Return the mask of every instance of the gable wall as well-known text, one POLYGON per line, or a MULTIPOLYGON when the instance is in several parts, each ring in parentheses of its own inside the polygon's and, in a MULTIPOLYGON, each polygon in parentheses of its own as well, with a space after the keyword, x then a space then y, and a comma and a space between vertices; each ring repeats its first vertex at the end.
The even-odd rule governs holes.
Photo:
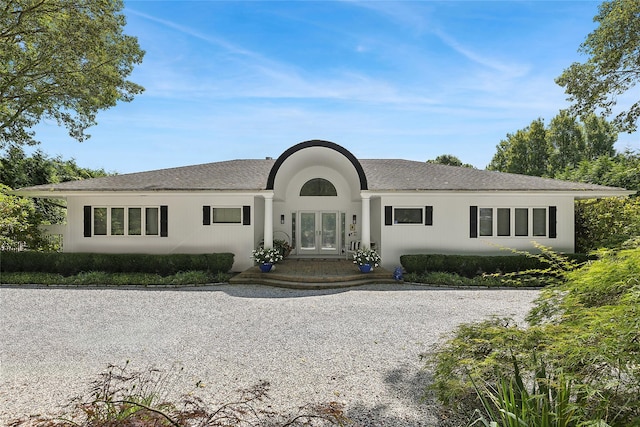
MULTIPOLYGON (((377 211, 371 216, 379 215, 381 219, 379 245, 384 267, 391 268, 400 264, 400 256, 404 254, 432 253, 479 254, 510 254, 499 248, 509 248, 534 251, 533 242, 552 247, 556 251, 572 253, 574 249, 574 202, 572 196, 567 196, 536 194, 505 194, 457 193, 451 194, 382 195, 371 208, 377 211), (515 236, 513 232, 514 222, 514 208, 547 208, 551 206, 557 207, 557 237, 553 238, 531 235, 533 231, 529 227, 529 236, 515 236), (407 224, 385 225, 385 206, 400 207, 418 207, 433 206, 433 225, 407 224), (477 206, 481 208, 494 208, 494 233, 492 237, 479 236, 475 238, 470 238, 470 206, 477 206), (510 236, 496 236, 495 220, 496 208, 511 208, 511 226, 512 232, 510 236)), ((549 225, 547 215, 547 230, 549 225)))

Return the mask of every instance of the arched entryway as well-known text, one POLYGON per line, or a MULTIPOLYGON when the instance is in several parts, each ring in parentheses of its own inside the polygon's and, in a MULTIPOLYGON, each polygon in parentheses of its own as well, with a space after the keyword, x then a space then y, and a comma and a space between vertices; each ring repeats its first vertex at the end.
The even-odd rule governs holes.
POLYGON ((268 247, 273 246, 273 239, 285 236, 294 249, 293 256, 308 257, 340 257, 348 241, 356 239, 368 246, 370 238, 370 222, 369 201, 367 191, 367 179, 359 162, 349 151, 334 143, 327 141, 314 140, 304 142, 290 148, 277 159, 270 173, 264 195, 265 205, 264 244, 268 247))

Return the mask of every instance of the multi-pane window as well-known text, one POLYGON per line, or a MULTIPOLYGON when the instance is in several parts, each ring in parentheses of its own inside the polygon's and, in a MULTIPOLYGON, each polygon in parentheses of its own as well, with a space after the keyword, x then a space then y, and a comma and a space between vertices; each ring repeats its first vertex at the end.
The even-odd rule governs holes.
POLYGON ((123 236, 127 235, 132 236, 139 236, 143 235, 156 236, 160 234, 160 211, 159 207, 148 207, 144 208, 138 207, 113 207, 109 208, 105 207, 93 207, 93 235, 100 236, 123 236))
POLYGON ((547 236, 552 238, 556 237, 555 221, 556 215, 556 207, 542 208, 492 208, 482 207, 478 208, 472 206, 471 231, 471 237, 484 236, 498 236, 505 237, 513 235, 519 237, 526 237, 530 236, 539 237, 547 236))

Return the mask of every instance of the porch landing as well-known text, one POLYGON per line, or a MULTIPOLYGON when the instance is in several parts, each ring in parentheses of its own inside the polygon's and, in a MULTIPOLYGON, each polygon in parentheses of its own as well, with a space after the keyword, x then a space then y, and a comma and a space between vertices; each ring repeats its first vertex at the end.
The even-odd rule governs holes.
POLYGON ((351 261, 340 259, 302 259, 288 258, 275 265, 270 273, 262 273, 256 265, 230 279, 230 284, 260 284, 280 287, 300 289, 320 289, 337 288, 377 283, 395 283, 391 272, 380 267, 376 268, 369 273, 361 273, 356 265, 351 261))

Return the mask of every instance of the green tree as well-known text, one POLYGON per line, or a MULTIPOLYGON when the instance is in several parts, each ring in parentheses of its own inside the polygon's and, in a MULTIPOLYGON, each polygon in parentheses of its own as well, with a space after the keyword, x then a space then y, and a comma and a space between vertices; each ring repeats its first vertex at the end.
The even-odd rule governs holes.
POLYGON ((632 198, 609 198, 578 201, 575 206, 576 252, 587 253, 602 248, 614 248, 631 238, 640 236, 640 198, 634 197, 632 198))
MULTIPOLYGON (((614 147, 618 134, 613 125, 603 118, 592 114, 585 118, 584 123, 580 123, 566 110, 562 110, 551 121, 549 127, 545 128, 542 119, 534 120, 529 127, 518 131, 514 134, 507 134, 507 139, 500 141, 496 153, 486 169, 498 171, 581 181, 607 185, 612 185, 599 181, 593 181, 589 179, 576 179, 570 177, 577 168, 585 168, 585 162, 596 161, 602 157, 616 156, 614 163, 618 160, 614 147)), ((600 161, 601 165, 607 161, 600 161)))
POLYGON ((427 163, 438 164, 448 165, 453 166, 459 166, 463 167, 474 168, 474 166, 470 164, 463 163, 457 156, 449 154, 438 155, 435 159, 427 160, 427 163))
POLYGON ((144 89, 127 79, 136 64, 141 63, 144 54, 135 38, 124 34, 125 18, 121 12, 123 0, 5 0, 0 5, 0 147, 28 145, 36 144, 35 134, 31 128, 43 119, 53 119, 66 128, 71 136, 81 142, 87 138, 86 129, 95 124, 98 111, 112 107, 119 101, 130 101, 144 89))
POLYGON ((27 156, 25 152, 19 147, 11 147, 0 159, 0 182, 14 189, 30 186, 94 178, 110 175, 102 169, 91 169, 79 167, 73 159, 65 160, 60 157, 51 158, 40 150, 36 150, 31 156, 27 156))
POLYGON ((49 250, 53 249, 53 245, 45 238, 39 227, 42 221, 41 215, 37 211, 33 202, 29 199, 10 194, 11 189, 4 185, 0 184, 0 250, 14 250, 26 248, 34 250, 49 250))
MULTIPOLYGON (((585 117, 599 109, 607 116, 611 115, 619 97, 628 92, 640 81, 640 3, 636 0, 610 0, 602 3, 599 7, 599 12, 593 19, 599 26, 588 35, 578 50, 590 57, 583 63, 574 63, 556 79, 556 83, 565 88, 568 99, 572 103, 571 112, 578 116, 585 117)), ((614 123, 622 130, 632 132, 637 128, 637 121, 640 114, 640 102, 637 92, 632 95, 634 103, 626 110, 615 115, 614 123)))
POLYGON ((555 175, 556 171, 561 171, 567 168, 573 168, 582 160, 585 150, 585 144, 582 129, 575 117, 569 115, 566 110, 561 110, 560 113, 551 120, 546 136, 552 150, 550 158, 548 174, 551 176, 555 175))
POLYGON ((603 118, 594 114, 589 114, 583 121, 583 133, 585 141, 585 158, 588 160, 594 160, 602 156, 614 156, 615 152, 614 145, 618 138, 618 134, 614 126, 603 118))
POLYGON ((507 134, 507 139, 501 141, 497 147, 497 151, 487 169, 504 172, 538 176, 544 176, 547 172, 549 160, 551 152, 551 147, 546 138, 546 130, 542 119, 536 119, 526 128, 518 131, 514 134, 507 134))
POLYGON ((619 187, 640 192, 640 153, 635 153, 631 151, 626 151, 612 156, 601 156, 594 160, 584 160, 578 164, 576 168, 556 174, 555 178, 578 182, 584 182, 615 187, 619 187))
MULTIPOLYGON (((39 150, 28 157, 20 147, 10 147, 6 152, 4 156, 0 158, 0 183, 14 189, 36 185, 94 178, 108 175, 103 169, 95 170, 79 167, 74 160, 64 160, 60 157, 51 158, 39 150)), ((62 222, 65 216, 63 201, 55 202, 49 199, 35 199, 35 207, 44 222, 54 224, 62 222)))
POLYGON ((542 119, 537 119, 532 122, 528 129, 529 149, 527 171, 526 175, 541 176, 546 175, 551 152, 551 146, 547 140, 547 131, 542 119))

